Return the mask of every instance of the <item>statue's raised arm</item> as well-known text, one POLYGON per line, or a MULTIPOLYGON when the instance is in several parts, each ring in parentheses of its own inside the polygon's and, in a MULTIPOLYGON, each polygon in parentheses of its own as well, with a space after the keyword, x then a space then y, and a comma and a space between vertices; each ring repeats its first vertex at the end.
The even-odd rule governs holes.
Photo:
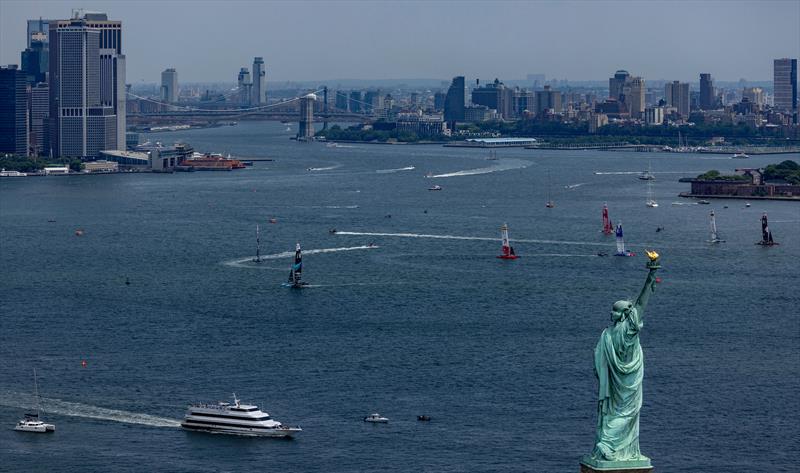
POLYGON ((656 277, 656 271, 661 267, 659 264, 659 255, 654 251, 647 251, 647 253, 649 260, 647 264, 649 271, 646 281, 635 303, 635 307, 638 313, 639 317, 642 317, 649 300, 651 294, 655 291, 656 277))

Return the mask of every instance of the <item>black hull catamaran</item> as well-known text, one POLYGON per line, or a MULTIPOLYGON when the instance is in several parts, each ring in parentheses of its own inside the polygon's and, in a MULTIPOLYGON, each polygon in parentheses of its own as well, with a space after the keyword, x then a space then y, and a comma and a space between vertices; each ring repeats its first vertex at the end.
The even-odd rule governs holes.
POLYGON ((298 289, 303 288, 308 286, 308 283, 301 281, 302 271, 302 262, 301 247, 299 243, 297 243, 294 261, 289 273, 288 281, 282 286, 298 289))
POLYGON ((768 227, 768 222, 767 215, 768 214, 764 213, 761 218, 762 230, 762 240, 756 243, 757 245, 766 246, 774 246, 779 244, 774 241, 772 234, 768 227))

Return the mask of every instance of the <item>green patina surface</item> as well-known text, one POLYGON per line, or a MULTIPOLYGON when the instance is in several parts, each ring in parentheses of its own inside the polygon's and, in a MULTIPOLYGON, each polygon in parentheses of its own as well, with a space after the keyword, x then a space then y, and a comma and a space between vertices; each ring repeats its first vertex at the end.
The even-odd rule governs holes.
POLYGON ((638 336, 643 326, 643 315, 651 294, 655 291, 656 271, 660 268, 657 254, 653 253, 647 265, 649 271, 644 286, 635 302, 625 300, 614 303, 611 315, 614 324, 603 330, 594 352, 595 373, 599 382, 595 444, 591 453, 583 457, 582 463, 597 469, 616 469, 650 467, 650 459, 641 454, 639 444, 639 415, 642 403, 642 384, 644 372, 644 359, 638 336))

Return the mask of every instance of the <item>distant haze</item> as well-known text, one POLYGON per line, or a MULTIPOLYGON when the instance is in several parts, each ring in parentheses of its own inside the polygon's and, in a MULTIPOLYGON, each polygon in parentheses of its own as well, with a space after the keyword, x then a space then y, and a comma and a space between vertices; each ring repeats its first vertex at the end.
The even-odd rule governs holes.
POLYGON ((447 80, 456 75, 485 79, 524 79, 528 73, 545 73, 548 79, 603 80, 620 68, 650 80, 698 81, 699 72, 709 72, 718 80, 771 80, 773 58, 800 56, 800 1, 656 2, 643 1, 603 2, 387 2, 139 1, 85 1, 73 4, 63 1, 0 0, 0 64, 18 64, 25 45, 26 19, 68 19, 73 8, 108 12, 109 18, 123 21, 123 51, 127 57, 127 83, 158 82, 163 69, 176 67, 181 82, 234 81, 240 67, 252 67, 253 56, 264 56, 269 82, 296 80, 431 78, 447 80))

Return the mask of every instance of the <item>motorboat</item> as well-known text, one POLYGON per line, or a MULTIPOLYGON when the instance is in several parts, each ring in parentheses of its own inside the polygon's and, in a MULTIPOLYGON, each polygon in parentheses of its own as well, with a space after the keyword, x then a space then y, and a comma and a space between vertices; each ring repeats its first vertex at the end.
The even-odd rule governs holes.
POLYGON ((417 418, 418 421, 430 421, 431 419, 431 417, 427 415, 418 415, 417 418))
POLYGON ((750 158, 750 156, 743 152, 739 152, 730 157, 733 159, 745 159, 750 158))
POLYGON ((52 424, 46 423, 41 420, 41 402, 38 390, 38 385, 35 368, 34 371, 34 395, 36 406, 36 413, 25 413, 24 419, 18 421, 14 428, 16 431, 36 433, 51 433, 55 431, 55 426, 52 424))
POLYGON ((383 417, 379 414, 377 413, 373 413, 363 418, 364 423, 365 422, 372 423, 388 423, 389 419, 385 417, 383 417))
POLYGON ((234 393, 234 403, 221 402, 214 404, 194 404, 189 406, 184 419, 180 426, 187 430, 236 435, 259 437, 276 437, 291 438, 303 430, 298 426, 286 426, 270 417, 268 413, 262 411, 255 405, 242 404, 234 393))
POLYGON ((427 189, 429 190, 432 191, 438 191, 442 190, 442 187, 438 185, 435 185, 427 189))
POLYGON ((711 203, 707 200, 700 200, 699 199, 698 204, 703 205, 708 205, 711 203))

